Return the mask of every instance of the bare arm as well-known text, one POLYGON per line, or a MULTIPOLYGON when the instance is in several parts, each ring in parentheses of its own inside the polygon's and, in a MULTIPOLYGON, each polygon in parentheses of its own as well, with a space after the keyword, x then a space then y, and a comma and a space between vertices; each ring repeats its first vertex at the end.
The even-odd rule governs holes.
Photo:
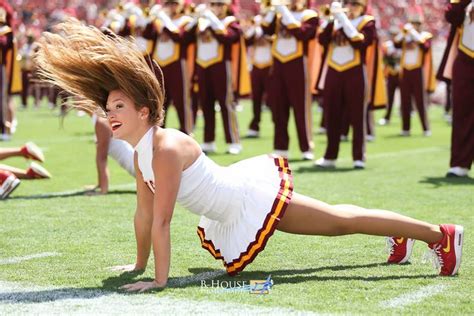
POLYGON ((97 140, 96 149, 96 164, 98 175, 98 184, 100 191, 103 195, 108 193, 109 183, 109 171, 107 165, 108 152, 111 135, 110 127, 104 119, 98 118, 95 125, 95 132, 97 140))
POLYGON ((137 175, 136 174, 137 197, 137 207, 134 218, 134 224, 137 249, 137 256, 134 270, 143 270, 146 268, 151 248, 151 232, 153 220, 153 194, 144 182, 143 177, 138 167, 138 162, 137 155, 135 152, 134 161, 135 168, 137 175))
POLYGON ((184 164, 175 144, 154 151, 153 166, 157 191, 154 198, 153 209, 152 239, 155 262, 155 283, 162 288, 166 285, 168 278, 171 252, 170 235, 170 225, 178 192, 183 168, 184 164))

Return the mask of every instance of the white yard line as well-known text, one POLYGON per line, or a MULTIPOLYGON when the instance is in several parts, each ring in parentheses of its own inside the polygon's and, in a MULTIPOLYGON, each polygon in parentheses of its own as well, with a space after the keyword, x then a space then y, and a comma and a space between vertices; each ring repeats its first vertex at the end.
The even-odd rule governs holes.
MULTIPOLYGON (((86 290, 71 288, 56 288, 50 287, 28 286, 18 283, 0 281, 0 315, 31 313, 38 315, 48 314, 85 315, 93 314, 116 315, 132 314, 175 315, 191 314, 208 315, 226 315, 230 314, 249 315, 314 315, 314 313, 298 311, 292 309, 255 306, 235 303, 218 302, 218 297, 213 301, 182 299, 174 298, 160 294, 124 294, 99 290, 86 290)), ((251 294, 237 294, 241 295, 247 295, 252 298, 251 294)))
POLYGON ((447 286, 442 284, 431 285, 425 286, 415 291, 409 292, 402 295, 389 300, 383 301, 379 304, 384 308, 402 308, 406 306, 418 303, 427 298, 438 294, 446 290, 447 286))
POLYGON ((0 259, 0 265, 15 264, 25 261, 26 261, 39 258, 50 257, 54 256, 58 256, 61 254, 54 252, 43 252, 45 253, 40 253, 28 255, 20 257, 12 257, 10 258, 0 259))

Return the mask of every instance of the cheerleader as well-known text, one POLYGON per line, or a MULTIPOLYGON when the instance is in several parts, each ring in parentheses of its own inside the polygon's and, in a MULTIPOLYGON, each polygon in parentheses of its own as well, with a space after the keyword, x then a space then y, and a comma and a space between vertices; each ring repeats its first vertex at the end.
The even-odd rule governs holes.
POLYGON ((151 71, 144 58, 133 43, 119 38, 109 38, 93 27, 82 26, 78 21, 68 21, 57 26, 58 34, 43 33, 37 60, 44 78, 77 96, 83 101, 76 105, 96 111, 100 109, 106 112, 114 138, 123 139, 135 147, 135 167, 137 171, 137 208, 135 219, 137 246, 136 263, 123 269, 142 270, 146 268, 151 248, 153 248, 155 267, 155 279, 150 282, 138 282, 121 287, 129 291, 143 291, 166 286, 169 275, 171 250, 170 224, 176 202, 201 217, 197 231, 202 245, 217 259, 222 259, 229 275, 234 275, 243 270, 263 249, 275 230, 296 234, 333 236, 359 233, 383 236, 404 236, 390 238, 392 249, 388 262, 399 263, 409 260, 414 238, 426 242, 436 256, 441 266, 440 275, 455 275, 459 268, 463 238, 463 227, 449 224, 437 226, 388 211, 371 210, 349 205, 331 205, 294 192, 292 173, 285 158, 265 155, 244 160, 227 167, 221 167, 204 155, 198 143, 191 137, 177 130, 162 128, 164 95, 163 82, 158 65, 151 71))

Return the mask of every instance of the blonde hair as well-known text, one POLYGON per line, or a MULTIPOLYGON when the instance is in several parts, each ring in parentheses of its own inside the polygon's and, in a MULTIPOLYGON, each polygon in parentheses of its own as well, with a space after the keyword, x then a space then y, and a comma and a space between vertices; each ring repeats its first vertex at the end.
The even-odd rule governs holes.
POLYGON ((150 111, 149 118, 149 123, 161 125, 163 121, 164 86, 162 71, 155 63, 148 59, 149 65, 133 40, 124 39, 109 32, 105 34, 93 26, 86 26, 74 19, 70 19, 65 22, 58 24, 55 28, 56 33, 44 32, 39 42, 40 48, 35 57, 40 76, 44 80, 65 90, 74 96, 73 106, 94 112, 100 107, 105 111, 108 96, 111 91, 119 89, 133 100, 137 109, 148 107, 150 111))

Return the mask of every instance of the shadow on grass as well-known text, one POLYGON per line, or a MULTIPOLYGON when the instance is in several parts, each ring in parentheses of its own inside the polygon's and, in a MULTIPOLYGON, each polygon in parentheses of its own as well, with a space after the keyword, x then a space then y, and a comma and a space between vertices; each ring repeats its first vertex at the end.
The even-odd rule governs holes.
MULTIPOLYGON (((392 280, 437 278, 439 276, 432 274, 420 274, 416 275, 412 274, 395 275, 373 276, 364 276, 367 272, 374 268, 382 266, 388 266, 388 263, 368 263, 370 264, 325 266, 316 268, 242 272, 235 277, 230 277, 222 270, 218 270, 207 268, 189 268, 188 270, 193 275, 182 277, 173 277, 169 279, 167 288, 182 288, 201 287, 202 280, 206 280, 208 285, 214 280, 225 281, 238 281, 265 280, 270 275, 275 285, 284 284, 300 284, 310 281, 363 281, 374 282, 392 280), (360 269, 365 270, 355 275, 338 275, 338 271, 353 270, 360 269), (317 272, 332 271, 332 275, 319 276, 317 272)), ((125 294, 129 293, 119 289, 123 285, 140 281, 152 281, 152 278, 139 278, 143 271, 138 272, 126 272, 104 279, 101 287, 71 288, 66 288, 22 291, 0 292, 0 303, 11 304, 37 303, 70 299, 93 299, 118 293, 125 294)), ((146 293, 154 293, 162 291, 162 289, 156 289, 146 293)))
POLYGON ((474 180, 473 178, 463 177, 425 177, 424 179, 419 181, 419 183, 425 184, 429 184, 433 185, 433 188, 440 188, 438 187, 449 185, 449 186, 454 185, 474 185, 474 180))
MULTIPOLYGON (((87 196, 91 197, 98 196, 103 196, 99 194, 91 194, 92 190, 77 190, 73 191, 54 193, 45 193, 45 194, 18 196, 10 197, 9 200, 28 200, 43 199, 60 198, 64 198, 78 196, 87 196)), ((132 194, 136 194, 136 190, 110 190, 107 195, 113 195, 132 194)))

